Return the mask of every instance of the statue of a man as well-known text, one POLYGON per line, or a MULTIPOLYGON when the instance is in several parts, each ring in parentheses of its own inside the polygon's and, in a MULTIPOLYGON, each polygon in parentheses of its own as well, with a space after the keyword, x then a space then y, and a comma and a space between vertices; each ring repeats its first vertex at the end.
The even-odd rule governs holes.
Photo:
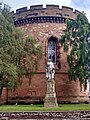
POLYGON ((49 59, 46 66, 46 78, 49 80, 54 79, 55 70, 53 62, 52 63, 51 59, 49 59))

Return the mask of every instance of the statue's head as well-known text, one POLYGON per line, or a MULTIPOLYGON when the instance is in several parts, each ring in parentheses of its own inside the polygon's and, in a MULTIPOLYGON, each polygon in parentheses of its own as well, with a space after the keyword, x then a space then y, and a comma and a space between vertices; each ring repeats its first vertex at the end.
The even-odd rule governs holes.
POLYGON ((51 59, 48 59, 49 62, 51 62, 51 59))

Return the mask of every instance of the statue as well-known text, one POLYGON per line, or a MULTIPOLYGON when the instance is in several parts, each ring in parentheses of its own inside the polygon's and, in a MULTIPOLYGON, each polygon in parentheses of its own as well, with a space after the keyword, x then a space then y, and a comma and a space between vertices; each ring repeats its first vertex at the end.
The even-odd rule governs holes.
POLYGON ((55 85, 54 77, 55 73, 55 70, 53 62, 52 63, 51 59, 49 59, 46 66, 46 79, 47 77, 46 86, 46 94, 44 102, 44 106, 48 108, 53 107, 58 107, 57 98, 56 99, 55 85))
POLYGON ((51 59, 49 59, 46 66, 46 77, 49 81, 50 80, 54 79, 55 70, 53 62, 52 63, 51 59))

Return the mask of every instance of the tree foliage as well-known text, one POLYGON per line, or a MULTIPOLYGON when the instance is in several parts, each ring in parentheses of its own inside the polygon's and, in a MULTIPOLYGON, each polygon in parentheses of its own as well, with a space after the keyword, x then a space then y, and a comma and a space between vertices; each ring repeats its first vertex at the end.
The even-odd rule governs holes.
POLYGON ((28 73, 31 75, 35 70, 37 67, 38 62, 42 55, 42 48, 37 43, 35 39, 34 38, 29 36, 25 41, 23 35, 24 33, 22 32, 18 29, 16 29, 13 23, 12 16, 11 18, 10 12, 3 8, 2 13, 0 16, 0 95, 2 92, 3 87, 7 87, 9 89, 15 89, 17 87, 20 82, 20 80, 19 82, 21 76, 28 73))
POLYGON ((87 36, 89 29, 89 23, 84 13, 82 13, 77 16, 76 20, 67 20, 67 27, 64 32, 64 35, 62 37, 61 43, 64 47, 64 52, 65 50, 68 54, 67 55, 67 60, 69 67, 68 73, 69 75, 69 79, 72 80, 77 80, 77 78, 80 82, 80 85, 84 84, 86 87, 87 79, 87 71, 88 55, 88 51, 87 36))
POLYGON ((21 59, 22 57, 21 62, 21 66, 24 72, 25 75, 26 73, 29 78, 29 84, 30 86, 30 82, 34 72, 36 72, 38 68, 38 63, 42 56, 42 48, 32 36, 28 36, 26 40, 23 45, 23 50, 21 56, 22 54, 21 59))

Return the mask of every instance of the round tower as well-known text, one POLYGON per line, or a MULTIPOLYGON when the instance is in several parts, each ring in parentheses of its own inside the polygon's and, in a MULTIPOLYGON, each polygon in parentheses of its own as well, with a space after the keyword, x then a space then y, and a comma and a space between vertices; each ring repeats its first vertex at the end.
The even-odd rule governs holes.
POLYGON ((66 26, 66 19, 68 19, 75 20, 78 14, 80 14, 80 12, 76 10, 74 12, 72 8, 71 8, 63 6, 60 9, 58 5, 46 5, 46 8, 43 8, 43 5, 36 5, 34 6, 30 6, 30 9, 27 9, 27 7, 21 8, 16 10, 16 13, 12 12, 12 14, 14 21, 15 26, 21 29, 25 33, 24 35, 25 39, 28 35, 32 35, 38 42, 42 47, 43 49, 43 56, 40 62, 39 61, 39 65, 40 63, 38 71, 36 72, 30 82, 30 86, 29 83, 29 79, 24 76, 22 79, 22 85, 18 87, 19 88, 15 91, 14 92, 12 91, 9 92, 9 102, 14 102, 18 100, 22 102, 26 102, 28 103, 35 102, 39 102, 43 101, 45 97, 46 87, 46 79, 45 75, 46 63, 48 58, 52 59, 53 62, 55 66, 55 72, 56 70, 55 76, 55 80, 56 94, 58 101, 58 103, 63 102, 84 102, 88 100, 87 95, 88 97, 87 91, 83 91, 85 90, 83 88, 81 91, 79 81, 71 81, 69 80, 67 72, 68 68, 67 58, 66 54, 63 50, 63 49, 60 45, 60 40, 64 30, 65 30, 66 26))

